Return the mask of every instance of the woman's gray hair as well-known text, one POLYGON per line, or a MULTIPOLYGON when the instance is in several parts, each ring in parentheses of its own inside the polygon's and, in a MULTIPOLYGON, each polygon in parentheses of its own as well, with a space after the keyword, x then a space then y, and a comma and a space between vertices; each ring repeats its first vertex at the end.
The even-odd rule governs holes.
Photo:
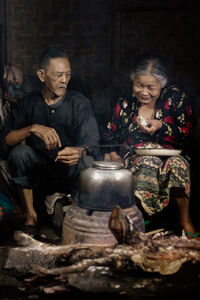
POLYGON ((136 76, 141 75, 150 74, 154 76, 161 84, 163 88, 167 83, 168 79, 168 67, 167 65, 161 57, 157 55, 145 55, 143 56, 138 58, 133 66, 132 70, 130 74, 130 80, 134 80, 136 76))

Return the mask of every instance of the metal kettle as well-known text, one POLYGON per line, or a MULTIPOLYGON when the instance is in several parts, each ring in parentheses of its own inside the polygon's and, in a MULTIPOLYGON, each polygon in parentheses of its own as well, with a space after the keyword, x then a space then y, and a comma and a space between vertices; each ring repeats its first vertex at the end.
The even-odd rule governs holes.
POLYGON ((120 205, 121 208, 126 208, 131 207, 134 203, 134 187, 133 174, 119 163, 115 162, 101 161, 94 161, 92 167, 87 168, 80 173, 79 191, 78 202, 77 204, 81 207, 91 210, 99 210, 108 211, 113 209, 116 205, 120 205))

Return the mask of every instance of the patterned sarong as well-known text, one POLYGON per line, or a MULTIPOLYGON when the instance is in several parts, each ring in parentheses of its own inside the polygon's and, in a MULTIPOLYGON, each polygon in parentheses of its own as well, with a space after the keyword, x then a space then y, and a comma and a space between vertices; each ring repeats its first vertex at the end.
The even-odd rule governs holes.
POLYGON ((185 192, 186 196, 190 197, 190 170, 188 161, 184 157, 180 156, 169 157, 145 156, 141 156, 133 155, 131 164, 134 170, 136 170, 134 174, 135 188, 134 193, 136 197, 140 200, 142 206, 148 215, 152 215, 161 211, 169 204, 170 192, 170 188, 174 187, 178 187, 182 188, 185 192))

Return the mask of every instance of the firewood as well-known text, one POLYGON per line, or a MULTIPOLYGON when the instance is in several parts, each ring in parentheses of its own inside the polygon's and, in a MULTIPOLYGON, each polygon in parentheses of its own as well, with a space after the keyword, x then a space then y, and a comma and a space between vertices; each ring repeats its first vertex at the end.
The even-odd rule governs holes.
POLYGON ((4 268, 9 269, 14 269, 20 272, 26 273, 38 266, 49 268, 54 268, 57 264, 61 264, 65 257, 69 258, 75 255, 77 260, 77 254, 78 252, 81 260, 82 251, 87 250, 87 257, 94 257, 103 251, 101 245, 88 245, 84 244, 68 245, 56 245, 44 243, 39 241, 35 239, 29 235, 20 231, 15 231, 14 237, 19 246, 10 248, 8 253, 8 257, 5 263, 4 268))
POLYGON ((54 245, 41 242, 24 233, 19 231, 15 232, 15 239, 18 245, 17 247, 11 247, 8 252, 7 258, 4 265, 4 269, 9 270, 13 269, 24 274, 28 274, 32 273, 33 276, 31 280, 52 276, 56 278, 60 276, 67 280, 73 274, 81 274, 87 271, 90 267, 97 266, 108 267, 110 270, 117 271, 127 272, 127 266, 133 269, 139 268, 147 272, 157 272, 164 275, 176 273, 181 267, 183 263, 187 262, 200 263, 200 240, 189 240, 184 237, 180 237, 173 235, 164 235, 155 239, 153 235, 148 235, 142 232, 137 231, 135 227, 119 207, 115 207, 112 212, 109 222, 109 228, 115 236, 119 244, 109 248, 104 247, 101 245, 88 245, 84 244, 64 245, 54 245))

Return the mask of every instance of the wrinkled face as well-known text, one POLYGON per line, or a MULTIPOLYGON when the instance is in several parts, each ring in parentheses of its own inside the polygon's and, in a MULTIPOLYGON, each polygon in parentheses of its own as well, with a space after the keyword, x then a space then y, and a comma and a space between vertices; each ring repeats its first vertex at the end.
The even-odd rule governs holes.
POLYGON ((138 100, 140 102, 146 104, 153 102, 154 102, 159 98, 162 87, 161 83, 153 76, 149 74, 144 74, 146 75, 140 75, 136 76, 133 82, 133 91, 134 95, 138 100))
POLYGON ((46 69, 42 69, 38 70, 38 75, 41 81, 45 83, 45 87, 50 91, 54 93, 56 96, 60 97, 65 95, 69 80, 70 80, 71 76, 71 70, 69 60, 66 58, 52 58, 54 59, 50 59, 49 63, 46 69))

